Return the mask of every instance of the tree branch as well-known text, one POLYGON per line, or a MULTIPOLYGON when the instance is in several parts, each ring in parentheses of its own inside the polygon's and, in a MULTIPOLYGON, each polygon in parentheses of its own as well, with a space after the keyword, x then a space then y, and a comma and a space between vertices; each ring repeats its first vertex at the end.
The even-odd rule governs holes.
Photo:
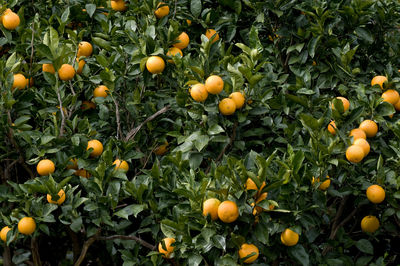
POLYGON ((41 266, 42 264, 40 259, 39 248, 36 237, 32 237, 31 242, 31 248, 33 263, 36 266, 41 266))
POLYGON ((117 130, 117 134, 116 138, 119 139, 121 137, 122 137, 121 127, 120 122, 120 118, 119 107, 117 102, 115 98, 111 95, 111 97, 114 103, 116 110, 116 114, 117 130))
POLYGON ((64 132, 65 122, 65 115, 63 109, 61 96, 60 91, 58 84, 57 85, 57 95, 59 103, 61 115, 61 123, 59 137, 62 137, 64 132))
POLYGON ((69 226, 66 226, 68 234, 69 234, 72 242, 73 260, 75 262, 77 261, 80 251, 80 245, 78 236, 74 231, 73 232, 69 226))
POLYGON ((9 246, 4 246, 3 257, 3 262, 4 266, 10 266, 15 265, 12 262, 12 260, 11 251, 9 246))
POLYGON ((112 235, 114 236, 102 237, 97 238, 100 240, 111 240, 118 239, 129 240, 133 240, 137 242, 141 245, 153 251, 157 250, 156 249, 156 246, 151 244, 140 238, 132 235, 128 236, 124 235, 112 235))
POLYGON ((85 258, 88 250, 91 245, 97 240, 101 230, 99 228, 97 232, 95 235, 91 237, 87 240, 85 242, 83 245, 80 256, 79 257, 75 263, 74 266, 80 266, 83 261, 85 258))

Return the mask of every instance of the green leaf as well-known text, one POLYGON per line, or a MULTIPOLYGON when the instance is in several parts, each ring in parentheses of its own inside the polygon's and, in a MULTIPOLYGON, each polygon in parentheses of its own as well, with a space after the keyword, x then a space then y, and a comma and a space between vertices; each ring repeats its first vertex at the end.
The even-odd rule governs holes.
POLYGON ((199 152, 207 145, 209 141, 209 137, 206 135, 203 135, 199 136, 199 137, 195 139, 194 144, 197 149, 199 152))
POLYGON ((61 17, 61 21, 64 23, 66 23, 70 14, 70 9, 68 6, 64 11, 61 17))
POLYGON ((387 102, 382 102, 381 105, 380 103, 376 109, 377 113, 382 116, 388 116, 395 113, 396 112, 392 104, 391 104, 387 102))
POLYGON ((87 14, 88 12, 89 17, 92 17, 96 10, 96 5, 94 4, 86 4, 85 6, 87 14))
POLYGON ((374 252, 372 251, 374 250, 373 247, 372 243, 369 240, 365 239, 361 239, 357 241, 355 245, 360 251, 365 253, 368 254, 373 255, 374 252))
POLYGON ((288 249, 288 253, 300 263, 301 265, 306 266, 310 265, 308 252, 307 254, 304 248, 301 244, 298 244, 294 246, 289 248, 288 249))
POLYGON ((199 266, 202 261, 203 260, 201 256, 196 254, 193 254, 189 256, 188 261, 188 265, 199 266))
POLYGON ((136 218, 138 214, 147 208, 147 205, 145 204, 132 204, 122 209, 115 213, 113 214, 115 215, 128 220, 130 215, 134 215, 136 218))
POLYGON ((190 5, 190 10, 194 17, 198 17, 201 13, 202 9, 202 5, 201 0, 191 0, 190 5))
POLYGON ((210 135, 216 135, 220 133, 225 132, 225 131, 222 127, 217 124, 212 125, 208 130, 207 133, 210 135))

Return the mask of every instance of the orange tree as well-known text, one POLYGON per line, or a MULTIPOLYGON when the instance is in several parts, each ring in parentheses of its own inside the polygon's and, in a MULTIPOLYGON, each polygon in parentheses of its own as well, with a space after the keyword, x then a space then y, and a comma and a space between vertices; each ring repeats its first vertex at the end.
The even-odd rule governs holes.
POLYGON ((3 264, 64 265, 98 264, 103 265, 236 265, 246 263, 265 265, 355 265, 397 264, 400 220, 398 167, 400 138, 398 83, 400 3, 387 0, 326 1, 180 0, 160 2, 155 0, 137 1, 72 0, 57 1, 1 0, 0 70, 1 110, 0 215, 3 264))

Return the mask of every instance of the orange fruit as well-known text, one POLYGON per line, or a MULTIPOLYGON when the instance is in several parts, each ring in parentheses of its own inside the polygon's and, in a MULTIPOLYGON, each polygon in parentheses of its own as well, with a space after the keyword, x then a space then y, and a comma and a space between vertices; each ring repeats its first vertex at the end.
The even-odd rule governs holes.
POLYGON ((217 220, 218 218, 218 208, 221 203, 218 199, 214 198, 210 198, 203 202, 203 215, 205 216, 210 215, 212 220, 217 220))
POLYGON ((238 208, 235 202, 227 200, 221 203, 218 208, 218 216, 221 221, 225 223, 231 223, 235 221, 239 216, 239 213, 238 208))
POLYGON ((400 111, 400 98, 394 105, 394 106, 396 110, 396 111, 400 111))
POLYGON ((124 0, 112 0, 111 3, 111 8, 115 11, 124 11, 128 8, 127 7, 124 0))
POLYGON ((155 154, 161 156, 165 154, 168 150, 168 144, 169 146, 168 142, 165 143, 155 148, 154 151, 155 154))
POLYGON ((368 142, 367 141, 367 140, 361 138, 356 140, 355 140, 353 144, 353 145, 357 145, 361 147, 362 147, 362 148, 364 152, 364 157, 368 155, 370 151, 370 146, 368 142))
POLYGON ((371 86, 378 85, 379 85, 382 90, 383 88, 383 86, 384 82, 388 82, 388 79, 384 76, 375 76, 371 81, 371 86))
POLYGON ((353 143, 356 140, 361 138, 362 139, 366 139, 366 135, 364 131, 363 130, 359 128, 356 128, 351 130, 349 136, 352 137, 353 137, 353 143))
POLYGON ((299 235, 295 232, 288 228, 281 233, 281 241, 284 245, 289 246, 293 246, 297 244, 299 239, 299 235))
POLYGON ((390 89, 386 91, 382 94, 383 101, 385 101, 393 105, 397 103, 398 102, 400 97, 398 92, 396 90, 390 89))
POLYGON ((154 13, 155 13, 155 16, 159 19, 160 19, 168 15, 170 10, 169 11, 169 6, 164 3, 165 2, 160 2, 157 6, 157 8, 154 13), (165 5, 163 6, 159 7, 161 6, 159 5, 165 5))
POLYGON ((89 56, 91 55, 93 51, 93 47, 89 42, 83 41, 79 43, 78 54, 77 52, 77 57, 84 56, 88 57, 89 56))
POLYGON ((49 173, 54 173, 55 169, 55 165, 52 161, 48 159, 44 159, 44 160, 39 161, 36 168, 39 175, 44 176, 51 174, 49 173))
POLYGON ((186 21, 189 27, 190 25, 191 27, 192 21, 188 19, 186 19, 186 20, 186 21))
POLYGON ((360 162, 364 157, 364 151, 362 147, 358 145, 354 145, 354 144, 347 148, 346 152, 346 156, 347 160, 351 162, 356 163, 360 162))
POLYGON ((96 88, 95 89, 93 93, 94 97, 102 97, 104 98, 108 96, 109 89, 105 86, 103 85, 101 85, 96 88))
POLYGON ((245 97, 243 93, 239 92, 234 92, 230 94, 229 97, 231 99, 235 102, 236 108, 237 109, 238 109, 242 108, 245 102, 245 97))
POLYGON ((78 160, 75 158, 71 159, 70 159, 66 167, 68 169, 76 169, 74 170, 78 169, 78 163, 77 165, 78 160))
MULTIPOLYGON (((170 47, 166 55, 172 57, 178 55, 179 53, 181 57, 183 57, 183 53, 182 52, 179 48, 175 47, 171 47, 171 49, 170 47)), ((169 63, 173 63, 175 62, 171 59, 172 60, 168 60, 169 63)))
POLYGON ((243 262, 248 264, 253 262, 258 259, 259 253, 259 249, 253 244, 249 244, 243 243, 245 244, 242 244, 240 249, 239 250, 239 258, 242 259, 250 255, 251 255, 251 256, 244 260, 243 262), (251 254, 253 253, 256 253, 252 255, 251 254))
POLYGON ((379 220, 374 216, 370 215, 364 217, 361 222, 361 227, 362 231, 370 233, 374 233, 379 227, 380 225, 379 220))
POLYGON ((218 94, 222 91, 224 86, 224 82, 221 77, 220 77, 216 75, 211 75, 206 79, 205 84, 206 90, 211 94, 218 94))
POLYGON ((189 44, 189 40, 190 42, 189 36, 184 32, 183 32, 177 37, 176 41, 179 41, 175 43, 174 42, 173 46, 182 50, 183 49, 185 49, 189 44))
POLYGON ((255 203, 257 204, 262 201, 266 199, 268 195, 268 192, 265 192, 263 193, 256 198, 256 202, 255 203))
POLYGON ((231 115, 235 112, 236 108, 235 101, 229 98, 224 98, 224 99, 220 101, 219 106, 219 110, 221 114, 226 115, 231 115))
POLYGON ((6 242, 7 240, 7 234, 11 229, 10 227, 6 226, 2 228, 0 232, 0 237, 2 241, 6 242))
POLYGON ((377 134, 378 130, 378 126, 377 125, 374 121, 370 120, 365 120, 360 124, 359 128, 363 130, 366 134, 367 137, 373 137, 377 134))
POLYGON ((219 34, 213 29, 207 29, 205 35, 209 40, 214 36, 215 36, 215 37, 212 42, 213 43, 219 40, 219 34))
MULTIPOLYGON (((327 174, 326 179, 326 180, 319 185, 318 189, 322 190, 323 191, 327 190, 329 187, 331 183, 330 177, 327 174)), ((313 177, 312 180, 312 184, 314 184, 316 182, 320 182, 320 178, 315 179, 315 177, 313 177)))
POLYGON ((115 170, 120 170, 126 172, 129 170, 129 165, 126 161, 117 159, 113 162, 113 165, 115 165, 115 170))
POLYGON ((87 149, 85 150, 89 150, 91 148, 93 149, 90 154, 91 157, 96 157, 101 155, 103 151, 103 146, 101 142, 95 139, 94 140, 90 140, 87 145, 87 149))
POLYGON ((17 88, 21 90, 22 89, 23 89, 28 85, 28 81, 23 74, 14 74, 14 79, 13 83, 12 88, 13 89, 17 88))
POLYGON ((367 198, 373 203, 377 204, 382 202, 385 198, 385 191, 381 186, 377 185, 372 185, 368 187, 366 191, 367 198))
MULTIPOLYGON (((345 112, 349 109, 350 105, 350 102, 344 97, 337 97, 335 98, 341 100, 343 104, 344 112, 345 112)), ((334 111, 334 106, 332 102, 331 106, 334 111)))
POLYGON ((94 103, 90 101, 86 101, 86 100, 82 102, 81 108, 82 110, 95 109, 96 107, 95 103, 94 103))
POLYGON ((57 201, 53 201, 51 195, 49 194, 47 194, 47 201, 52 204, 55 204, 60 205, 64 202, 66 197, 65 193, 63 189, 59 189, 61 190, 58 192, 59 199, 57 201))
POLYGON ((4 27, 5 28, 9 30, 13 30, 18 27, 20 23, 20 19, 18 15, 9 9, 7 9, 4 13, 1 20, 4 27))
POLYGON ((336 126, 335 121, 331 121, 328 125, 327 130, 328 128, 328 130, 332 135, 336 135, 336 131, 337 127, 336 126))
POLYGON ((36 225, 35 220, 31 217, 23 217, 18 223, 18 230, 21 234, 28 235, 32 234, 35 230, 36 229, 36 225))
POLYGON ((197 102, 203 102, 207 99, 208 95, 208 93, 204 84, 199 83, 194 85, 193 85, 191 89, 190 90, 190 94, 193 99, 197 102))
POLYGON ((78 66, 77 73, 78 74, 82 74, 83 69, 86 63, 84 59, 79 60, 77 57, 78 66))
POLYGON ((83 169, 78 169, 80 170, 76 170, 74 174, 74 175, 86 178, 89 178, 91 176, 89 172, 87 170, 83 169))
POLYGON ((245 186, 246 190, 258 190, 260 193, 265 186, 266 186, 266 182, 264 181, 261 186, 259 190, 255 182, 250 178, 249 177, 246 181, 246 182, 245 186))
POLYGON ((53 74, 55 74, 55 69, 53 65, 51 64, 43 64, 42 66, 42 70, 43 72, 47 72, 53 74))
POLYGON ((170 256, 173 252, 175 247, 171 245, 176 242, 174 238, 164 238, 162 241, 164 242, 166 250, 163 247, 162 243, 160 242, 158 246, 158 248, 159 252, 163 254, 163 257, 167 258, 171 257, 170 256))
POLYGON ((75 75, 75 70, 73 66, 69 64, 63 64, 59 70, 58 71, 59 78, 64 81, 67 81, 72 80, 75 75))
POLYGON ((146 67, 149 72, 153 74, 157 74, 162 73, 165 67, 165 63, 163 59, 159 56, 151 56, 147 59, 146 66, 146 67))

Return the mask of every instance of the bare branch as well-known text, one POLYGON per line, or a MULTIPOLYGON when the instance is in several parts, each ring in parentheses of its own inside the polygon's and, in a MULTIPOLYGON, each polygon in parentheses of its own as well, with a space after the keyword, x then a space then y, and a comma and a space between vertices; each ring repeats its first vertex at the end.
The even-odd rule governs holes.
POLYGON ((114 95, 110 95, 114 103, 116 110, 116 114, 117 130, 117 134, 116 138, 119 139, 121 137, 122 137, 121 127, 120 122, 120 117, 119 108, 118 104, 116 100, 113 96, 114 95))
POLYGON ((62 102, 60 90, 59 86, 57 86, 57 95, 59 103, 60 110, 61 114, 61 123, 59 137, 62 137, 64 132, 65 122, 65 114, 64 114, 62 102))
POLYGON ((89 248, 98 238, 101 230, 99 228, 97 232, 94 236, 90 237, 88 240, 87 239, 83 245, 80 256, 79 257, 75 263, 74 266, 78 266, 82 263, 86 256, 86 254, 89 248))

